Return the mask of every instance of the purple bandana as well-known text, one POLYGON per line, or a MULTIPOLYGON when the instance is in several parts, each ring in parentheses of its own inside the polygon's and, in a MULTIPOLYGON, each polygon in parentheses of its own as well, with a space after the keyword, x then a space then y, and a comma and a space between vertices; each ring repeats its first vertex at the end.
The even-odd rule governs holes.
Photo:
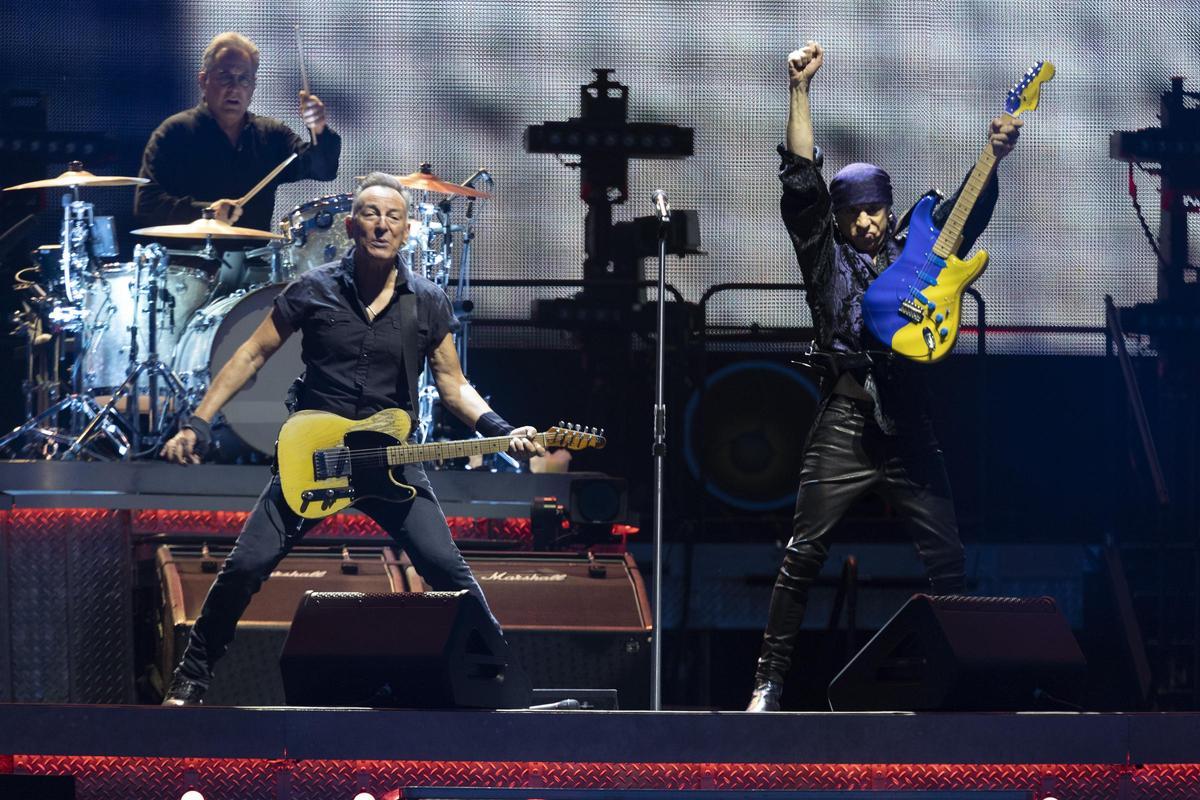
POLYGON ((839 171, 828 185, 834 211, 851 206, 882 204, 889 207, 894 203, 889 174, 879 167, 870 163, 856 162, 848 165, 839 171))

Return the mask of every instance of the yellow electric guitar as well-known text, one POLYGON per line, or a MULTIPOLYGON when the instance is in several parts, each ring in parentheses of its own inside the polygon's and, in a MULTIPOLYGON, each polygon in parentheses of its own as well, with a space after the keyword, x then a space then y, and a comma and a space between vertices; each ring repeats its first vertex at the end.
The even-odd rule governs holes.
MULTIPOLYGON (((416 490, 400 480, 402 472, 396 468, 406 464, 502 452, 508 449, 510 437, 505 436, 423 444, 407 444, 412 422, 406 412, 389 408, 361 421, 353 421, 332 413, 316 411, 300 411, 290 416, 281 428, 277 445, 277 461, 282 490, 289 507, 302 518, 317 519, 334 514, 367 497, 406 503, 415 496, 416 490)), ((562 423, 530 438, 547 447, 562 447, 574 450, 605 447, 604 432, 562 423)))
MULTIPOLYGON (((963 229, 980 193, 996 168, 996 158, 989 142, 983 149, 954 206, 944 227, 940 230, 931 222, 935 198, 926 196, 913 210, 907 240, 901 255, 870 284, 865 293, 862 304, 864 322, 874 336, 898 354, 919 362, 936 362, 949 353, 957 341, 963 292, 982 274, 988 262, 988 252, 981 250, 966 261, 956 257, 963 238, 963 229)), ((1054 65, 1047 61, 1037 63, 1008 94, 1004 112, 1014 117, 1038 107, 1041 86, 1055 75, 1054 65)))

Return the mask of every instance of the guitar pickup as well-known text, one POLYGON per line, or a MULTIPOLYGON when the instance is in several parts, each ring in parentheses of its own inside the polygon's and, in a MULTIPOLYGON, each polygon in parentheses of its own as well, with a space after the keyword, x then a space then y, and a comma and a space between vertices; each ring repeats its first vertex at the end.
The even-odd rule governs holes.
POLYGON ((338 499, 353 499, 356 494, 354 489, 349 486, 304 491, 300 494, 301 506, 299 513, 303 514, 311 503, 321 501, 321 510, 328 510, 338 499))
POLYGON ((350 451, 348 447, 329 448, 313 452, 314 479, 321 480, 348 476, 351 472, 350 451))
POLYGON ((908 298, 901 302, 898 310, 901 316, 914 323, 919 323, 923 320, 926 310, 926 306, 920 303, 914 298, 908 298))

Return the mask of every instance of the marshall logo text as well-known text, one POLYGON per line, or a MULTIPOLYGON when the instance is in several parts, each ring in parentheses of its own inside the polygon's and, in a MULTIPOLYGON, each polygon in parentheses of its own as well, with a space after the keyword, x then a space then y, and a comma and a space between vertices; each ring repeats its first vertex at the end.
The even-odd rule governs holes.
POLYGON ((564 573, 551 573, 547 574, 533 573, 511 573, 507 571, 494 571, 486 575, 482 574, 477 576, 477 581, 536 582, 561 582, 567 580, 568 575, 564 573))

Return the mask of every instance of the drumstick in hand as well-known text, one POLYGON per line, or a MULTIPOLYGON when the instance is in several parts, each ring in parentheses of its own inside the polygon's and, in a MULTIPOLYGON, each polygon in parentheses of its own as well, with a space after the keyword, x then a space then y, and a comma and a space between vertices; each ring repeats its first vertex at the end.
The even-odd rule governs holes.
POLYGON ((270 172, 243 196, 233 201, 233 205, 240 207, 247 203, 294 160, 299 154, 293 153, 270 172))
MULTIPOLYGON (((302 82, 302 91, 307 96, 310 92, 310 87, 305 62, 304 51, 300 31, 300 25, 296 23, 295 27, 299 64, 302 82)), ((309 136, 311 144, 315 145, 315 134, 311 128, 308 128, 309 136)))

